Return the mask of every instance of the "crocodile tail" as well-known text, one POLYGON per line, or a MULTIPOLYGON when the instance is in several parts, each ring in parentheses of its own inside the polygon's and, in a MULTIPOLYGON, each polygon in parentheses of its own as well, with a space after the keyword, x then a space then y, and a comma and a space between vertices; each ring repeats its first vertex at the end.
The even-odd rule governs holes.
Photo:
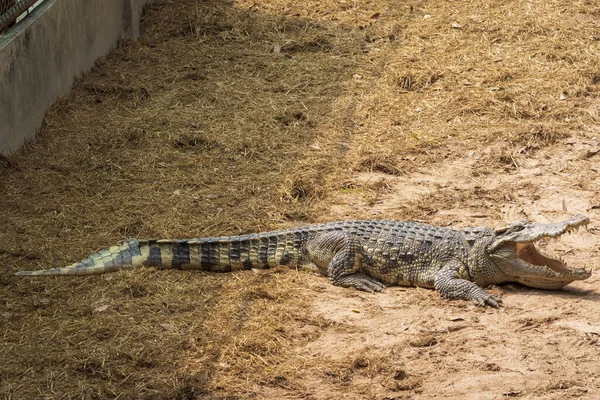
POLYGON ((154 267, 164 269, 195 269, 218 272, 255 268, 266 268, 278 265, 299 265, 302 261, 303 250, 308 236, 307 230, 289 230, 239 236, 176 240, 144 240, 130 239, 122 244, 93 254, 81 261, 65 267, 31 271, 20 271, 15 275, 26 276, 57 275, 93 275, 109 273, 124 269, 143 267, 154 267))
POLYGON ((144 261, 142 251, 144 247, 141 242, 135 239, 130 239, 119 246, 114 246, 108 249, 101 250, 78 262, 65 267, 55 268, 43 270, 25 271, 19 271, 15 275, 24 276, 63 275, 94 275, 107 273, 134 267, 142 266, 144 261))

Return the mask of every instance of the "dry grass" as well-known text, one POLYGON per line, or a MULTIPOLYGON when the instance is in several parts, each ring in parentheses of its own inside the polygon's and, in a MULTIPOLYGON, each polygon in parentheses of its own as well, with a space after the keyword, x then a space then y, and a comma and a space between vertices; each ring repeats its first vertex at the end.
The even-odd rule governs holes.
MULTIPOLYGON (((406 376, 402 367, 384 359, 390 354, 367 354, 322 365, 323 359, 307 360, 296 357, 293 349, 330 330, 344 329, 310 313, 311 296, 321 290, 320 281, 303 272, 242 273, 228 276, 181 272, 135 271, 99 278, 22 280, 9 275, 16 270, 60 266, 128 237, 191 237, 241 233, 328 219, 328 210, 337 193, 352 187, 374 202, 389 188, 383 179, 361 187, 347 183, 358 170, 398 177, 418 167, 482 152, 480 174, 499 173, 514 166, 513 154, 532 153, 570 135, 592 135, 590 126, 597 125, 600 88, 598 10, 592 1, 566 3, 559 1, 421 1, 411 4, 397 1, 235 1, 156 1, 145 13, 140 41, 123 43, 76 83, 71 95, 52 106, 38 137, 17 154, 1 160, 0 274, 0 393, 7 398, 163 399, 278 397, 298 398, 315 396, 303 377, 313 373, 342 392, 348 381, 382 375, 381 384, 396 391, 418 390, 420 377, 406 376)), ((404 215, 427 217, 437 204, 462 205, 461 194, 447 189, 404 215)), ((506 193, 481 193, 482 198, 501 199, 506 193)))

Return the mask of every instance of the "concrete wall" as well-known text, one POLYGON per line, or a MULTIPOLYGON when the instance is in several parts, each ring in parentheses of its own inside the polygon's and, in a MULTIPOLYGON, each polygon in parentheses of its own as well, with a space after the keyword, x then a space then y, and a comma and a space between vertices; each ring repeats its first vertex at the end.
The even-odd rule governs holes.
POLYGON ((18 149, 25 141, 35 136, 43 121, 47 109, 59 98, 68 94, 75 78, 92 67, 97 58, 107 54, 121 38, 137 38, 139 34, 139 21, 143 6, 152 0, 112 0, 92 1, 70 0, 48 0, 35 8, 31 15, 0 37, 0 153, 8 154, 18 149))

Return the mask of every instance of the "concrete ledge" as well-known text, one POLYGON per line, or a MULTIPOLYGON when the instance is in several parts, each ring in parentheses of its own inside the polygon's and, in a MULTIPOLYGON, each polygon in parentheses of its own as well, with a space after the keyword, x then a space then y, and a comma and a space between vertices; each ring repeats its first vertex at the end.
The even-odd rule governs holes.
POLYGON ((123 38, 137 39, 139 35, 139 21, 143 6, 152 0, 105 0, 100 2, 48 0, 34 9, 29 16, 0 37, 0 154, 8 154, 15 151, 27 140, 35 136, 43 121, 46 111, 59 98, 68 94, 75 78, 92 67, 98 57, 108 54, 118 41, 123 38))

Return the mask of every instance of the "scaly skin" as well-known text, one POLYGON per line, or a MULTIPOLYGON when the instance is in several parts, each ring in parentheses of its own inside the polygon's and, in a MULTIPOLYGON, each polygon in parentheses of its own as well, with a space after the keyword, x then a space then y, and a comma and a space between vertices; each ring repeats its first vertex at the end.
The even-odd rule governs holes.
POLYGON ((130 239, 121 245, 102 250, 79 262, 64 268, 17 272, 21 276, 102 274, 129 268, 146 266, 177 269, 196 269, 218 272, 255 268, 267 268, 279 265, 301 266, 313 264, 336 285, 355 288, 369 292, 382 291, 385 285, 417 286, 436 289, 446 298, 471 300, 477 304, 497 307, 501 301, 481 288, 491 284, 518 282, 535 288, 558 289, 573 281, 587 279, 592 273, 587 270, 570 268, 561 261, 544 256, 535 249, 533 243, 543 238, 556 237, 589 223, 589 218, 575 214, 570 220, 552 224, 541 224, 518 222, 499 229, 471 228, 456 230, 419 223, 391 221, 343 221, 249 235, 179 240, 144 240, 130 239))

